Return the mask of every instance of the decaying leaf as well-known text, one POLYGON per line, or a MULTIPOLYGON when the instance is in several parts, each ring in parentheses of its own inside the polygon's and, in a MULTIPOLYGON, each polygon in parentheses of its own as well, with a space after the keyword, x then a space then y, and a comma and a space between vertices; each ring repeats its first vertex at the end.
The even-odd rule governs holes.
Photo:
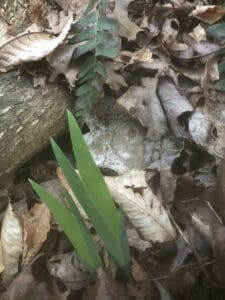
POLYGON ((168 132, 167 123, 166 119, 156 92, 158 82, 158 78, 142 78, 142 86, 131 86, 129 90, 119 98, 118 97, 117 102, 126 112, 139 120, 142 126, 144 126, 148 128, 147 138, 151 140, 157 140, 163 136, 168 132))
POLYGON ((23 267, 22 271, 17 275, 7 288, 7 289, 1 296, 1 300, 30 300, 28 299, 38 300, 42 299, 49 300, 67 300, 68 292, 60 294, 59 290, 55 282, 54 282, 45 266, 45 261, 43 257, 38 257, 35 261, 23 267))
POLYGON ((49 54, 58 46, 60 45, 65 38, 70 28, 72 21, 72 16, 70 16, 66 25, 60 35, 57 37, 45 32, 35 32, 27 33, 20 35, 9 41, 0 47, 0 69, 9 68, 22 63, 39 60, 49 54))
POLYGON ((142 48, 134 52, 126 51, 121 51, 121 55, 122 57, 124 56, 130 58, 130 59, 127 64, 129 65, 130 64, 139 63, 143 62, 148 63, 152 62, 152 54, 150 50, 151 49, 146 48, 142 48))
POLYGON ((114 63, 109 61, 110 62, 106 62, 106 67, 107 73, 105 77, 105 83, 109 86, 112 91, 119 92, 119 90, 123 87, 127 87, 127 84, 123 76, 117 73, 116 72, 116 71, 121 69, 122 68, 122 64, 118 63, 114 63))
POLYGON ((80 15, 85 9, 85 8, 89 1, 87 0, 55 0, 55 1, 61 8, 67 12, 71 12, 77 15, 80 15))
POLYGON ((205 41, 207 40, 206 33, 205 29, 199 24, 193 29, 193 30, 190 34, 191 37, 195 39, 196 42, 205 41))
POLYGON ((27 264, 27 263, 31 262, 40 249, 47 237, 47 235, 50 229, 50 224, 51 214, 49 210, 44 203, 37 203, 24 217, 24 241, 23 260, 23 264, 27 264))
POLYGON ((116 177, 105 177, 105 180, 115 201, 122 206, 125 213, 133 224, 135 228, 137 228, 146 240, 154 242, 164 242, 175 238, 175 231, 170 221, 167 213, 160 202, 160 200, 153 193, 146 183, 144 171, 140 171, 134 170, 129 173, 116 177))
POLYGON ((224 17, 225 11, 225 10, 222 6, 218 5, 208 5, 204 6, 198 6, 191 12, 190 16, 196 17, 202 21, 209 24, 213 24, 219 20, 220 20, 223 15, 224 17))
POLYGON ((38 21, 43 12, 43 4, 42 0, 29 0, 29 8, 28 12, 30 19, 32 23, 38 23, 38 21))
POLYGON ((52 83, 54 81, 59 74, 64 74, 70 87, 71 88, 75 86, 75 83, 78 72, 78 68, 79 69, 77 65, 71 65, 71 60, 73 52, 75 47, 74 45, 63 44, 58 47, 57 48, 54 52, 47 56, 47 60, 51 66, 53 70, 51 75, 49 79, 52 83))
POLYGON ((80 262, 78 257, 77 256, 74 252, 58 255, 53 255, 49 261, 47 263, 47 267, 51 275, 57 278, 62 281, 65 286, 70 290, 74 291, 79 290, 87 285, 88 281, 90 280, 90 276, 87 271, 84 267, 80 262))
POLYGON ((4 269, 2 274, 3 276, 3 281, 6 283, 10 281, 18 272, 19 258, 23 251, 23 230, 21 225, 17 217, 13 211, 11 204, 9 203, 6 211, 4 216, 1 231, 1 244, 2 258, 4 269))
POLYGON ((69 16, 68 15, 65 11, 51 10, 47 16, 48 24, 49 22, 49 27, 52 33, 54 34, 58 34, 63 31, 64 27, 68 21, 69 16))
POLYGON ((115 8, 113 12, 114 17, 116 18, 119 24, 118 35, 122 37, 124 37, 128 39, 128 41, 137 39, 136 38, 136 36, 138 32, 142 31, 142 29, 129 19, 128 14, 128 9, 127 11, 128 6, 131 1, 132 0, 117 0, 115 4, 115 8))
POLYGON ((6 21, 1 15, 0 13, 0 47, 5 43, 11 38, 13 37, 12 32, 10 32, 10 26, 6 21))
POLYGON ((193 109, 190 103, 186 97, 181 95, 177 89, 175 85, 169 78, 165 77, 164 77, 160 79, 158 87, 158 92, 161 103, 165 111, 168 120, 171 127, 173 131, 176 136, 185 136, 185 132, 184 130, 187 120, 187 119, 190 115, 192 113, 193 109))

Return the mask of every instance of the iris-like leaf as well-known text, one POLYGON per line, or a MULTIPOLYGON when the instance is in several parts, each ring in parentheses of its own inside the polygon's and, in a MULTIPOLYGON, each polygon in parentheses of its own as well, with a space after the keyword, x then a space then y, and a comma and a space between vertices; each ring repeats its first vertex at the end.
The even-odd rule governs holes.
POLYGON ((42 187, 30 179, 30 184, 42 200, 48 207, 52 213, 54 217, 62 228, 76 250, 82 261, 87 267, 92 274, 94 274, 98 268, 102 265, 101 260, 93 242, 89 233, 84 223, 83 222, 78 210, 76 212, 76 217, 72 214, 58 201, 42 187))

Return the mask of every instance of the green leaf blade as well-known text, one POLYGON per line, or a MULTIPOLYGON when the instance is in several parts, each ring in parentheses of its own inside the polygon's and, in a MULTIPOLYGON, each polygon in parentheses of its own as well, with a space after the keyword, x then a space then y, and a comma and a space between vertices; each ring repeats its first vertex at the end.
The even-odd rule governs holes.
POLYGON ((30 184, 42 200, 45 203, 52 213, 54 217, 66 234, 80 257, 83 263, 87 266, 89 270, 92 274, 96 272, 97 268, 101 267, 102 265, 100 257, 97 251, 89 233, 84 224, 81 218, 74 218, 61 203, 60 203, 50 194, 42 187, 38 184, 31 180, 30 179, 30 184))

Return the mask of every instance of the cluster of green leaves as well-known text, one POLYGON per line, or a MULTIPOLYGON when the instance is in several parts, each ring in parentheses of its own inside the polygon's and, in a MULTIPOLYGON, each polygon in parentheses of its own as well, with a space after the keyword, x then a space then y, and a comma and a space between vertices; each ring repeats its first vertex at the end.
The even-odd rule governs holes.
POLYGON ((91 108, 99 99, 103 94, 103 80, 106 75, 106 69, 104 65, 104 59, 113 59, 118 56, 120 48, 120 38, 116 36, 117 28, 117 21, 107 16, 107 10, 108 0, 91 0, 84 16, 73 25, 72 28, 74 35, 70 40, 70 44, 77 44, 73 54, 73 59, 77 59, 83 56, 83 61, 80 67, 78 78, 78 87, 75 92, 76 100, 75 108, 76 110, 76 115, 81 123, 81 125, 88 114, 91 108))
MULTIPOLYGON (((83 208, 86 212, 96 231, 102 239, 107 250, 114 260, 123 270, 129 276, 130 255, 128 243, 125 231, 124 221, 122 211, 117 209, 106 184, 89 151, 87 146, 84 141, 79 127, 76 121, 70 112, 68 112, 68 119, 73 151, 76 161, 79 175, 75 170, 71 164, 57 145, 52 139, 51 141, 53 150, 57 161, 74 194, 83 208)), ((101 259, 98 252, 95 247, 90 234, 81 216, 79 211, 69 193, 64 189, 64 194, 68 205, 68 209, 44 189, 43 187, 31 180, 30 181, 32 186, 42 200, 48 207, 56 220, 60 225, 78 253, 82 261, 87 267, 92 274, 95 274, 97 269, 102 265, 101 259)))
MULTIPOLYGON (((207 35, 208 37, 220 42, 223 46, 225 42, 225 22, 220 22, 222 23, 218 23, 211 26, 207 29, 207 35)), ((219 69, 220 79, 215 85, 215 89, 219 90, 220 91, 225 91, 225 53, 223 50, 222 56, 222 60, 219 64, 218 67, 219 69)))

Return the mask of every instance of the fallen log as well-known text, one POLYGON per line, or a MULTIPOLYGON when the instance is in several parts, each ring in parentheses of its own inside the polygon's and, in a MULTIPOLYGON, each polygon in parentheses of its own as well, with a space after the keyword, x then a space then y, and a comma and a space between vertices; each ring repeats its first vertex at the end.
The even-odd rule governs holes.
POLYGON ((66 116, 66 109, 70 107, 72 102, 69 94, 62 86, 55 84, 48 84, 48 93, 43 97, 40 88, 34 90, 31 76, 25 75, 18 75, 18 72, 14 71, 6 74, 0 75, 0 186, 3 186, 5 181, 21 166, 42 149, 49 143, 49 138, 58 136, 64 133, 67 125, 66 116))

